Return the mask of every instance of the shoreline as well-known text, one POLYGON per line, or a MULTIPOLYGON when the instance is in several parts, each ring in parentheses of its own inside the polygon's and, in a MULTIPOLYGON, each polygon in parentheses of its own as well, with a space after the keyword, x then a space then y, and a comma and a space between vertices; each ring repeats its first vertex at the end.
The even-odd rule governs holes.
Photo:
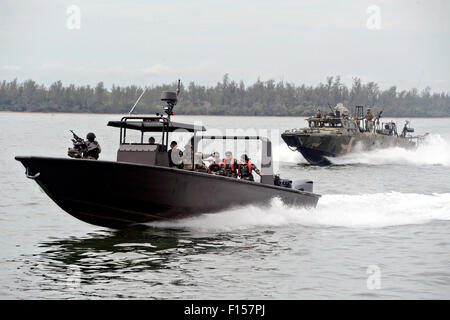
MULTIPOLYGON (((77 116, 81 115, 100 116, 129 116, 129 113, 83 113, 61 112, 41 112, 19 111, 0 111, 0 114, 35 114, 60 115, 72 115, 77 116)), ((294 116, 286 115, 272 116, 250 115, 206 115, 184 114, 175 114, 175 116, 200 117, 230 117, 228 118, 237 117, 260 118, 306 118, 309 116, 294 116)), ((449 116, 439 117, 423 117, 407 116, 399 117, 383 116, 383 118, 406 119, 450 119, 450 114, 449 116)), ((132 116, 154 116, 154 114, 142 114, 136 113, 132 116)))

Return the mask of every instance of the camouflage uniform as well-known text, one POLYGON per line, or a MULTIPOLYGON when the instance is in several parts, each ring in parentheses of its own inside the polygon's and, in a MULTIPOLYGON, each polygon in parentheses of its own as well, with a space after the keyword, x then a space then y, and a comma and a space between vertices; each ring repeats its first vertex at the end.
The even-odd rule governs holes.
POLYGON ((322 116, 320 110, 317 110, 314 117, 317 118, 322 118, 322 116))
POLYGON ((253 171, 257 173, 259 175, 261 175, 261 173, 259 169, 253 164, 251 164, 251 170, 252 172, 250 172, 249 167, 249 162, 238 165, 240 166, 239 167, 239 175, 240 179, 250 181, 254 181, 254 177, 253 177, 252 173, 253 171))
POLYGON ((204 173, 208 173, 208 168, 203 164, 195 164, 195 171, 204 173))
POLYGON ((374 119, 374 114, 369 110, 368 110, 365 117, 366 120, 371 121, 374 119))
POLYGON ((96 141, 87 141, 86 144, 86 150, 83 154, 83 158, 87 159, 96 160, 99 158, 99 154, 101 153, 101 148, 98 142, 96 141))
POLYGON ((373 129, 373 122, 374 116, 373 114, 369 109, 366 114, 365 118, 367 121, 367 131, 372 131, 373 129))
POLYGON ((239 166, 236 159, 233 158, 229 159, 225 158, 224 160, 223 158, 223 167, 224 175, 228 177, 230 177, 237 178, 238 174, 238 168, 239 166))
POLYGON ((215 160, 210 164, 209 168, 209 172, 212 174, 220 175, 224 175, 223 166, 221 163, 215 160))
MULTIPOLYGON (((208 172, 208 168, 206 166, 203 162, 203 155, 201 152, 197 152, 195 155, 194 160, 195 161, 194 168, 195 171, 200 172, 206 173, 208 172)), ((191 158, 190 158, 191 160, 193 159, 191 158)), ((192 167, 192 164, 191 165, 192 167)))

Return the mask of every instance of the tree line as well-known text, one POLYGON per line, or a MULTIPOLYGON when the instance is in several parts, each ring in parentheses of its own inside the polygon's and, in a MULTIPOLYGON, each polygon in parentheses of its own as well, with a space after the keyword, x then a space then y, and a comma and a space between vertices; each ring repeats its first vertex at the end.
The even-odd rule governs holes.
MULTIPOLYGON (((224 74, 222 81, 211 87, 204 86, 191 82, 186 86, 182 86, 178 104, 174 110, 176 114, 207 115, 291 116, 309 116, 318 108, 326 112, 329 105, 334 106, 338 103, 342 103, 352 111, 357 104, 372 108, 376 111, 383 111, 384 116, 415 117, 439 117, 450 116, 450 93, 432 93, 429 87, 421 91, 414 89, 400 91, 394 86, 382 91, 375 82, 364 83, 358 78, 354 78, 351 87, 344 85, 339 76, 327 78, 325 82, 315 86, 297 85, 287 82, 264 81, 258 80, 247 87, 243 81, 237 82, 230 80, 228 74, 224 74)), ((103 82, 99 82, 95 87, 70 85, 64 86, 60 80, 47 87, 32 80, 20 82, 14 80, 9 82, 3 80, 0 84, 0 111, 55 112, 96 113, 128 113, 144 89, 134 85, 123 87, 113 85, 111 89, 105 88, 103 82)), ((136 108, 135 114, 151 113, 162 112, 162 103, 159 98, 162 91, 175 90, 177 83, 173 83, 147 87, 145 93, 136 108)))

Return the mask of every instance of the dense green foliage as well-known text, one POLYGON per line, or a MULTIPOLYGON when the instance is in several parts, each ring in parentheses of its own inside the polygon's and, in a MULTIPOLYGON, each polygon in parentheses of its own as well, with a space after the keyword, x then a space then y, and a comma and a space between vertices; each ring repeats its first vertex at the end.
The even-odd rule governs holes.
MULTIPOLYGON (((290 83, 260 80, 249 86, 245 86, 243 82, 237 83, 225 75, 222 81, 213 87, 205 87, 192 82, 186 87, 182 87, 179 102, 175 109, 176 114, 284 116, 294 115, 299 116, 311 115, 318 106, 328 111, 328 104, 333 106, 341 102, 353 111, 355 104, 373 108, 377 111, 384 110, 384 116, 413 116, 433 117, 450 116, 450 97, 448 93, 430 93, 430 87, 420 92, 416 89, 399 92, 395 86, 383 91, 374 82, 364 83, 355 77, 351 89, 342 84, 339 77, 329 77, 326 82, 315 86, 297 86, 290 83)), ((65 112, 122 113, 127 113, 142 92, 143 88, 135 86, 120 87, 115 85, 108 91, 101 81, 96 87, 68 85, 64 87, 61 81, 56 82, 48 88, 31 80, 20 83, 15 80, 11 82, 3 81, 0 85, 0 111, 65 112)), ((162 104, 159 99, 162 90, 175 90, 177 84, 173 84, 149 87, 136 108, 136 114, 162 112, 162 104)))

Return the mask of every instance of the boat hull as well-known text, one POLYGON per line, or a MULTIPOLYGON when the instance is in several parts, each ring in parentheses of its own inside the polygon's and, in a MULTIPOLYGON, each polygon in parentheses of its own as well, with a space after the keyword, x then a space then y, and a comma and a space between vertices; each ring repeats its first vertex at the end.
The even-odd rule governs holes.
POLYGON ((360 151, 369 151, 379 149, 394 147, 400 147, 408 149, 416 147, 416 143, 408 139, 394 136, 378 135, 366 132, 354 135, 348 134, 314 134, 286 133, 282 134, 282 138, 288 146, 300 152, 307 161, 313 164, 328 164, 331 162, 326 158, 333 157, 338 157, 350 153, 360 151))
POLYGON ((285 204, 306 207, 315 207, 320 196, 313 193, 252 182, 180 169, 120 162, 38 157, 15 157, 25 166, 27 176, 35 180, 50 198, 65 211, 77 218, 91 224, 113 228, 121 228, 136 224, 162 220, 183 218, 204 213, 215 213, 229 208, 251 204, 267 204, 272 198, 279 197, 285 204))

